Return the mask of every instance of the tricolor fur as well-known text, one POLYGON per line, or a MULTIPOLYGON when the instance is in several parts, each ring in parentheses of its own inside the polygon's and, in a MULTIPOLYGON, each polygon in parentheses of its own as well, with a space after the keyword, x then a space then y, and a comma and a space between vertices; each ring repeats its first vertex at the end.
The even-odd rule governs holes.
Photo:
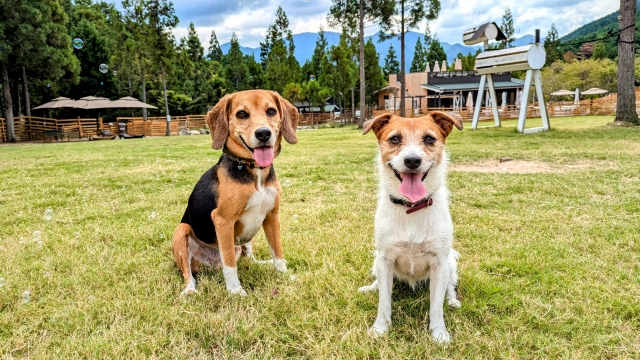
POLYGON ((443 314, 443 303, 446 296, 451 307, 460 307, 455 288, 457 283, 456 262, 458 254, 452 247, 453 227, 449 209, 446 181, 447 155, 444 149, 446 139, 454 127, 462 130, 462 120, 458 115, 441 112, 432 112, 422 118, 403 118, 389 114, 382 115, 366 123, 363 134, 373 130, 378 140, 379 152, 377 159, 380 180, 378 204, 375 219, 376 252, 373 269, 376 279, 371 285, 360 288, 360 291, 379 290, 378 316, 370 331, 373 335, 381 335, 387 332, 391 324, 391 295, 394 276, 404 280, 413 286, 418 282, 429 279, 430 296, 429 329, 437 342, 447 342, 451 339, 445 326, 443 314), (410 206, 424 201, 432 198, 431 205, 409 213, 407 206, 397 203, 403 201, 410 206))
POLYGON ((290 144, 297 143, 296 131, 298 120, 298 110, 274 91, 252 90, 224 96, 206 117, 211 130, 213 149, 223 149, 223 154, 217 163, 201 177, 191 194, 181 223, 175 231, 172 244, 174 257, 181 270, 186 285, 182 294, 196 292, 196 285, 193 273, 199 272, 201 265, 222 266, 227 290, 232 294, 246 295, 237 276, 237 259, 242 254, 252 258, 252 240, 262 226, 271 251, 274 267, 281 272, 287 271, 280 239, 279 205, 282 192, 271 161, 280 154, 282 137, 290 144))

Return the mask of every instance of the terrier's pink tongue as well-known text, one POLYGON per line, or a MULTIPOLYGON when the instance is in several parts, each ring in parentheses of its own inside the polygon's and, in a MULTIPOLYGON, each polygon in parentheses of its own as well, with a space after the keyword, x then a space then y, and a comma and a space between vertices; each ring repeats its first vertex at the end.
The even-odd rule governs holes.
POLYGON ((413 203, 425 197, 427 194, 426 188, 423 184, 421 180, 424 174, 420 173, 401 173, 402 181, 398 192, 402 195, 406 197, 413 203))
POLYGON ((260 147, 254 148, 253 156, 255 160, 259 167, 266 167, 270 166, 274 158, 274 152, 272 147, 264 146, 266 147, 260 147))

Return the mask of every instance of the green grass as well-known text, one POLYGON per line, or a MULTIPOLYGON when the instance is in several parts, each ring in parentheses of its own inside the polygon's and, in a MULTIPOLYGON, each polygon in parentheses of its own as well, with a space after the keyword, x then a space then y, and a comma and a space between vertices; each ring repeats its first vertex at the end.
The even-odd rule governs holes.
MULTIPOLYGON (((8 358, 387 358, 495 359, 500 358, 640 358, 640 131, 635 128, 606 128, 612 117, 552 118, 553 131, 528 135, 516 134, 512 120, 499 129, 454 131, 447 144, 453 164, 467 164, 506 157, 558 165, 580 163, 590 167, 552 173, 522 174, 450 172, 451 210, 455 229, 454 246, 463 255, 459 262, 461 309, 445 311, 445 319, 454 340, 446 349, 435 345, 427 331, 428 290, 396 283, 393 294, 394 324, 388 336, 372 340, 366 331, 376 317, 377 293, 360 294, 357 287, 370 283, 377 181, 374 174, 375 136, 347 128, 299 132, 299 145, 285 147, 275 166, 284 191, 281 214, 284 249, 293 280, 268 266, 239 261, 239 278, 250 296, 243 298, 227 296, 221 271, 208 268, 199 278, 199 295, 178 298, 184 284, 170 252, 170 238, 182 215, 188 197, 199 176, 217 161, 220 153, 211 150, 208 136, 157 138, 123 141, 14 145, 0 146, 0 278, 0 354, 8 358), (51 221, 42 219, 46 209, 55 211, 51 221), (34 231, 41 231, 41 244, 32 240, 34 231), (30 302, 23 303, 21 293, 30 290, 30 302)), ((257 257, 267 259, 269 253, 262 231, 256 239, 257 257)))

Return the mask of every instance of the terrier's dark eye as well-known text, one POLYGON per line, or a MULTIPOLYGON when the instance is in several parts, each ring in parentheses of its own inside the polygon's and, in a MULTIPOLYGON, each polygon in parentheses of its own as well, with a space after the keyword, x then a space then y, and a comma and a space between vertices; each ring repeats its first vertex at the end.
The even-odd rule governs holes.
POLYGON ((268 116, 273 116, 277 114, 277 112, 274 108, 270 108, 266 110, 268 111, 266 112, 268 116))
POLYGON ((424 143, 428 145, 432 145, 436 140, 436 138, 430 135, 426 135, 424 139, 424 143))
POLYGON ((243 111, 240 111, 236 113, 236 117, 241 119, 245 119, 249 117, 249 114, 247 112, 243 111))
POLYGON ((401 143, 402 139, 400 136, 396 135, 394 136, 393 136, 388 140, 391 144, 395 145, 399 145, 401 143))

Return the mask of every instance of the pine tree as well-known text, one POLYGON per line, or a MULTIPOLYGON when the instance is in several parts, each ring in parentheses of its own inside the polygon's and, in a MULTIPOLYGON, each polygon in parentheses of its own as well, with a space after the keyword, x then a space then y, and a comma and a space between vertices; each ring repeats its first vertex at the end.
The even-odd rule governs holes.
POLYGON ((436 19, 440 11, 440 0, 398 0, 393 2, 395 3, 395 16, 391 17, 388 22, 380 24, 381 32, 380 40, 385 40, 394 37, 399 37, 401 45, 400 54, 401 55, 400 66, 399 80, 401 84, 400 95, 401 95, 400 106, 401 116, 405 116, 405 97, 406 83, 404 79, 404 75, 406 71, 405 63, 405 34, 410 30, 416 27, 425 20, 429 21, 436 19))
POLYGON ((501 41, 500 48, 504 49, 506 48, 510 48, 515 40, 514 35, 515 31, 514 28, 514 24, 512 14, 509 7, 507 7, 504 14, 502 18, 502 22, 500 28, 504 34, 506 39, 501 41))
POLYGON ((434 34, 430 44, 429 50, 427 54, 427 62, 430 64, 435 64, 435 62, 441 63, 444 60, 446 60, 446 54, 439 41, 437 34, 434 34))
POLYGON ((426 60, 427 54, 423 47, 421 38, 418 38, 415 47, 414 57, 413 58, 410 69, 410 72, 423 72, 426 67, 426 60))
POLYGON ((388 52, 387 56, 385 58, 385 64, 383 70, 383 71, 385 78, 388 78, 389 73, 390 74, 398 74, 400 71, 400 66, 396 56, 395 48, 391 45, 388 52))
POLYGON ((254 55, 244 55, 243 60, 248 70, 247 89, 260 89, 265 87, 265 83, 264 72, 261 65, 256 61, 254 55))
MULTIPOLYGON (((383 24, 389 22, 394 14, 394 9, 395 1, 391 0, 333 0, 333 4, 327 17, 328 23, 335 28, 346 28, 350 34, 358 33, 358 45, 359 55, 358 59, 359 65, 359 70, 360 108, 364 107, 365 102, 366 82, 365 70, 366 62, 365 58, 364 23, 366 22, 383 24)), ((361 116, 359 122, 359 128, 362 128, 364 123, 364 116, 361 116)))
MULTIPOLYGON (((365 76, 367 80, 365 90, 366 104, 372 104, 377 103, 377 93, 374 93, 385 86, 386 82, 382 69, 379 64, 379 57, 375 45, 370 38, 365 45, 365 76)), ((361 108, 361 112, 365 110, 361 108)))
POLYGON ((235 33, 233 33, 230 42, 230 48, 226 56, 225 61, 226 65, 225 70, 225 76, 236 91, 238 91, 246 89, 246 83, 248 79, 248 69, 244 62, 243 55, 241 51, 238 39, 235 33))
POLYGON ((207 55, 207 59, 212 61, 216 61, 220 63, 222 63, 224 56, 224 55, 220 47, 216 34, 214 30, 212 30, 207 55))
POLYGON ((545 65, 549 66, 557 60, 562 60, 563 56, 562 52, 559 48, 560 44, 560 40, 554 23, 552 25, 544 42, 544 45, 546 53, 546 58, 545 65))

